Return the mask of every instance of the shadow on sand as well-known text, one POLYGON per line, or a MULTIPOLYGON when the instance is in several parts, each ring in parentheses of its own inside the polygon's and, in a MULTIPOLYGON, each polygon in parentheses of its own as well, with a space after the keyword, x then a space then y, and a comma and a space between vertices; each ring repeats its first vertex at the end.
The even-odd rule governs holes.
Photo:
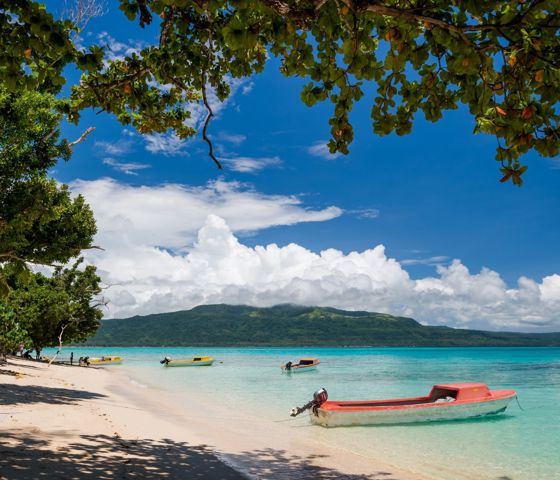
POLYGON ((367 474, 345 474, 337 470, 314 464, 314 460, 329 458, 325 455, 308 455, 304 457, 284 450, 276 450, 268 448, 255 451, 245 452, 239 455, 227 455, 235 463, 248 466, 244 469, 253 477, 267 479, 287 479, 291 480, 302 479, 331 480, 399 480, 389 472, 378 471, 367 474))
MULTIPOLYGON (((149 439, 125 440, 117 436, 111 437, 103 435, 73 437, 69 446, 54 448, 47 436, 35 436, 33 432, 11 431, 0 436, 0 477, 4 480, 28 480, 42 478, 98 480, 135 479, 169 480, 180 479, 238 480, 247 478, 222 462, 207 445, 192 445, 167 439, 157 441, 149 439)), ((368 480, 398 480, 386 472, 378 472, 367 475, 345 475, 336 470, 313 465, 312 461, 320 456, 303 457, 272 449, 263 450, 228 456, 228 458, 243 465, 252 464, 247 470, 251 476, 266 479, 368 480)), ((64 439, 64 432, 57 439, 64 439)))
MULTIPOLYGON (((206 445, 193 445, 168 439, 159 440, 147 439, 126 440, 118 436, 96 435, 74 435, 65 431, 47 433, 36 430, 11 429, 3 431, 0 437, 0 480, 34 480, 40 478, 102 480, 125 479, 187 479, 236 480, 246 478, 217 457, 211 448, 206 445)), ((264 449, 235 455, 231 454, 226 456, 233 464, 240 465, 253 476, 266 479, 373 480, 397 480, 388 473, 379 472, 368 475, 345 475, 334 469, 314 465, 313 461, 322 458, 318 455, 302 456, 282 450, 264 449)), ((42 402, 63 405, 74 404, 90 399, 101 399, 106 396, 91 392, 72 389, 37 386, 22 386, 14 384, 3 384, 0 388, 0 405, 23 405, 42 402)))
POLYGON ((91 392, 71 389, 39 386, 30 386, 10 384, 3 384, 0 389, 0 405, 30 404, 37 403, 62 404, 72 404, 83 400, 104 398, 104 395, 91 392))
POLYGON ((244 478, 234 470, 222 462, 205 446, 194 446, 169 440, 158 441, 147 439, 127 441, 117 436, 111 437, 105 435, 73 437, 69 446, 54 448, 48 439, 23 432, 12 432, 4 433, 0 439, 0 478, 8 480, 28 480, 42 478, 100 480, 135 479, 212 479, 235 480, 244 478))

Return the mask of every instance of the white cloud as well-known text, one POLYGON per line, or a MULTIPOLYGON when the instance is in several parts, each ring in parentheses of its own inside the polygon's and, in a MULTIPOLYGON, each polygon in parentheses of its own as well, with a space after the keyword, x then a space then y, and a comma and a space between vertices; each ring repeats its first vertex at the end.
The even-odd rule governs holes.
MULTIPOLYGON (((190 140, 181 140, 173 132, 162 134, 149 134, 141 136, 146 140, 146 150, 155 154, 162 154, 168 156, 186 155, 185 149, 190 140)), ((230 96, 222 102, 218 98, 215 91, 211 86, 207 86, 207 99, 214 116, 214 120, 220 117, 222 111, 232 104, 234 96, 237 92, 247 81, 246 79, 239 79, 228 77, 226 81, 230 87, 230 96)), ((199 132, 208 115, 208 111, 202 101, 190 103, 188 107, 191 117, 185 121, 186 125, 190 126, 199 132)), ((231 135, 227 141, 235 144, 236 141, 240 143, 246 138, 241 135, 231 135)))
POLYGON ((235 232, 251 232, 274 226, 328 220, 342 215, 342 210, 333 206, 318 210, 306 209, 298 196, 275 195, 265 195, 236 182, 215 181, 201 187, 193 187, 175 184, 166 184, 158 186, 133 186, 120 183, 112 179, 101 179, 93 181, 75 181, 71 185, 74 192, 83 194, 95 213, 99 232, 96 242, 103 247, 111 248, 130 243, 147 248, 159 247, 176 251, 190 247, 208 215, 214 214, 224 218, 235 232))
POLYGON ((253 89, 255 84, 253 83, 255 82, 250 82, 243 86, 242 91, 242 95, 248 95, 253 89))
POLYGON ((327 141, 320 141, 307 148, 308 153, 314 156, 323 158, 327 160, 333 160, 340 157, 341 153, 331 153, 327 145, 327 141))
MULTIPOLYGON (((215 117, 219 117, 224 109, 228 107, 233 101, 236 94, 241 87, 247 84, 248 79, 227 77, 226 76, 225 81, 230 86, 230 94, 223 102, 217 97, 215 89, 211 86, 207 84, 206 92, 208 103, 215 117)), ((185 122, 190 126, 198 130, 206 119, 208 112, 202 101, 188 105, 192 116, 185 122)))
POLYGON ((150 168, 150 164, 145 164, 130 162, 119 162, 111 158, 104 158, 103 163, 111 167, 116 170, 124 173, 130 175, 139 175, 135 170, 140 170, 150 168))
POLYGON ((167 156, 171 156, 188 155, 185 149, 186 149, 188 141, 179 138, 174 133, 166 134, 161 134, 157 133, 155 134, 146 134, 142 136, 146 143, 146 150, 153 154, 161 154, 167 156))
POLYGON ((359 209, 355 209, 346 211, 346 213, 354 215, 358 218, 361 219, 373 219, 378 217, 380 213, 378 209, 372 208, 363 208, 359 209))
POLYGON ((400 261, 401 264, 406 266, 411 265, 419 265, 438 266, 449 262, 450 258, 446 256, 430 256, 432 257, 420 258, 414 258, 404 259, 400 261))
POLYGON ((254 173, 270 166, 277 166, 282 163, 279 157, 275 156, 276 157, 236 157, 223 159, 223 163, 229 166, 234 171, 245 173, 254 173))
POLYGON ((314 211, 306 209, 298 196, 267 196, 236 183, 216 182, 197 188, 178 185, 165 185, 153 187, 131 187, 109 179, 73 182, 73 190, 84 195, 94 210, 100 231, 96 241, 105 251, 92 250, 86 253, 87 260, 97 266, 105 283, 115 285, 105 292, 111 302, 107 316, 125 316, 190 308, 199 304, 226 303, 265 306, 284 303, 331 306, 347 309, 376 311, 413 317, 424 323, 495 329, 560 329, 560 275, 554 274, 537 281, 521 276, 515 288, 509 288, 497 272, 485 268, 473 274, 458 260, 437 268, 437 274, 416 280, 411 279, 403 264, 387 256, 383 244, 358 252, 344 253, 333 248, 316 253, 294 243, 282 247, 274 244, 249 247, 239 242, 234 233, 253 232, 273 226, 329 220, 343 213, 336 206, 314 211))
POLYGON ((128 153, 132 150, 133 142, 130 140, 119 139, 121 140, 111 141, 113 142, 105 141, 96 141, 94 145, 99 149, 100 149, 102 153, 113 156, 122 156, 128 153))
POLYGON ((231 134, 222 131, 217 135, 218 140, 229 143, 235 146, 239 146, 248 138, 244 135, 238 134, 231 134))
POLYGON ((124 60, 125 57, 129 57, 134 54, 139 55, 141 50, 147 47, 146 42, 139 40, 134 40, 130 39, 125 42, 118 41, 107 32, 100 32, 97 36, 97 41, 106 47, 106 56, 109 61, 118 60, 124 60))

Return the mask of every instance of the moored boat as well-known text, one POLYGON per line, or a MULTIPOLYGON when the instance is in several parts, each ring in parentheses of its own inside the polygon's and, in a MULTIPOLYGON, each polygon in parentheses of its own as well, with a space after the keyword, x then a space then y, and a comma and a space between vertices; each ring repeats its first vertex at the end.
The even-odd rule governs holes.
POLYGON ((315 370, 320 363, 320 361, 316 358, 301 358, 298 363, 293 363, 290 361, 285 364, 281 366, 282 371, 286 373, 309 371, 315 370))
POLYGON ((484 383, 435 384, 428 395, 423 397, 357 401, 329 401, 327 393, 324 389, 315 392, 313 400, 303 407, 293 409, 290 415, 295 416, 305 410, 309 409, 311 422, 324 427, 391 424, 463 419, 503 413, 512 399, 516 397, 516 392, 512 390, 490 390, 484 383))
POLYGON ((104 356, 100 357, 86 357, 87 359, 86 363, 93 365, 108 365, 121 364, 124 359, 123 357, 117 356, 104 356))
POLYGON ((165 357, 160 363, 167 367, 175 367, 198 366, 210 366, 214 363, 214 358, 207 356, 196 356, 191 359, 184 359, 174 360, 169 357, 165 357))

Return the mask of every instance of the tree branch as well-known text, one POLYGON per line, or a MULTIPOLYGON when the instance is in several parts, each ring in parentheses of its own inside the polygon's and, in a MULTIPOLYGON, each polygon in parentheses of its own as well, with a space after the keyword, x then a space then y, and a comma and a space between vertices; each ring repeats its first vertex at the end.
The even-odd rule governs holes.
MULTIPOLYGON (((413 10, 385 6, 373 1, 364 7, 358 7, 358 11, 368 11, 385 16, 404 19, 413 22, 423 22, 440 27, 451 32, 454 32, 460 35, 470 43, 470 40, 465 36, 465 32, 473 32, 487 30, 498 30, 505 27, 510 28, 515 27, 522 23, 526 16, 534 10, 538 6, 546 0, 535 0, 525 10, 521 12, 508 22, 503 24, 491 24, 465 25, 456 25, 434 17, 413 13, 413 10)), ((344 2, 348 4, 352 2, 344 2)))
POLYGON ((132 82, 144 75, 151 72, 151 68, 145 67, 133 73, 122 78, 105 83, 96 83, 96 85, 92 85, 87 83, 80 85, 84 88, 92 89, 95 93, 97 88, 102 88, 107 90, 111 90, 115 88, 119 87, 132 82))
POLYGON ((222 165, 218 159, 215 156, 213 152, 213 145, 211 141, 207 135, 207 131, 210 120, 214 115, 207 98, 206 87, 206 74, 204 73, 202 77, 202 86, 201 86, 203 101, 208 113, 203 126, 203 133, 202 131, 204 142, 205 140, 209 147, 209 155, 217 165, 218 169, 223 169, 222 165))
POLYGON ((62 348, 62 338, 64 331, 69 325, 70 324, 67 324, 63 326, 62 325, 60 333, 58 336, 59 345, 57 351, 53 357, 49 362, 48 364, 49 368, 50 366, 56 359, 59 353, 62 348))
POLYGON ((80 143, 85 140, 86 137, 95 130, 95 127, 88 127, 82 134, 79 138, 72 142, 68 143, 68 147, 72 148, 76 145, 80 143))
POLYGON ((104 251, 106 250, 102 247, 94 245, 93 245, 91 246, 90 246, 86 248, 83 249, 86 250, 95 249, 98 250, 104 251))
POLYGON ((167 40, 167 36, 171 25, 171 21, 174 15, 176 6, 170 6, 166 12, 165 11, 165 16, 164 20, 161 25, 161 30, 159 43, 161 48, 164 46, 167 40))
POLYGON ((363 7, 361 7, 360 10, 372 12, 372 13, 384 16, 403 19, 413 23, 420 23, 422 22, 437 26, 451 32, 458 34, 466 43, 472 43, 464 33, 464 27, 460 27, 446 22, 443 20, 423 15, 412 13, 409 11, 377 4, 370 4, 363 7))

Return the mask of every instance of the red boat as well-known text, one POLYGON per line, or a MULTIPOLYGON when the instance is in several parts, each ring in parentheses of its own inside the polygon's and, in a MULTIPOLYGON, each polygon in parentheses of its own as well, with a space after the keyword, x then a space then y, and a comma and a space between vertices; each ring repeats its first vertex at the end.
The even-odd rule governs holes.
POLYGON ((505 411, 509 403, 516 395, 515 390, 490 390, 484 383, 458 383, 454 384, 439 384, 433 386, 429 395, 423 397, 390 399, 384 400, 349 401, 329 401, 327 393, 324 389, 315 393, 314 399, 301 409, 294 409, 291 414, 295 416, 305 409, 310 409, 310 415, 312 423, 328 427, 339 426, 389 424, 461 419, 497 414, 505 411))

